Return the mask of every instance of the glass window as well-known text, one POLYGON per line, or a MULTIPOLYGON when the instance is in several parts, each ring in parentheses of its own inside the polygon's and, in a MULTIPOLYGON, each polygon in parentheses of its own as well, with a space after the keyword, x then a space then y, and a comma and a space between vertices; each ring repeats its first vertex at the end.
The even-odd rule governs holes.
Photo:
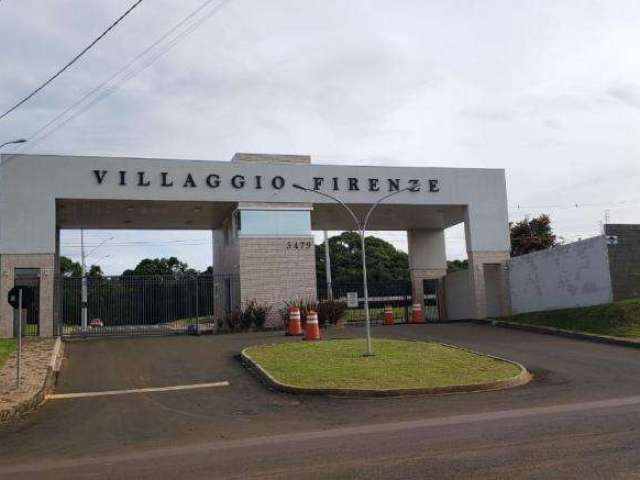
POLYGON ((243 235, 311 235, 310 211, 304 210, 241 210, 241 229, 240 233, 243 235))

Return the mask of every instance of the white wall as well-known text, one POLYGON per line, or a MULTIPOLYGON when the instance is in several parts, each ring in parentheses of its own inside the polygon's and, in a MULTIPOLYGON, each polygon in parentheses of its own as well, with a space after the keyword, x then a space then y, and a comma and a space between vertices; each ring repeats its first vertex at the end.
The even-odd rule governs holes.
POLYGON ((612 293, 606 240, 603 235, 589 239, 518 257, 512 258, 509 264, 509 278, 512 310, 513 314, 535 311, 540 311, 585 306, 612 302, 612 293))
POLYGON ((445 296, 447 315, 448 320, 457 320, 473 318, 473 307, 471 293, 471 279, 469 270, 463 270, 447 274, 444 278, 445 290, 445 296))
POLYGON ((21 254, 54 253, 56 224, 55 199, 95 200, 106 199, 133 201, 248 202, 295 202, 329 204, 334 202, 312 193, 301 192, 291 186, 295 183, 311 187, 315 177, 325 178, 322 189, 329 190, 332 177, 340 177, 340 197, 347 203, 364 205, 371 204, 378 200, 385 190, 371 191, 363 187, 372 179, 400 179, 402 188, 408 186, 410 179, 422 180, 424 186, 417 192, 408 192, 389 198, 384 205, 454 206, 467 207, 467 240, 472 251, 508 251, 508 220, 504 169, 465 169, 421 167, 390 167, 284 164, 253 164, 237 162, 191 161, 186 160, 30 155, 1 155, 0 161, 0 253, 21 254), (346 177, 355 177, 363 188, 352 191, 345 188, 346 177), (230 183, 237 174, 246 176, 246 185, 241 188, 230 183), (219 175, 219 186, 207 186, 206 179, 211 175, 219 175), (173 186, 169 188, 161 185, 162 173, 168 174, 173 186), (127 185, 119 185, 119 171, 128 171, 127 185), (282 190, 273 186, 271 180, 280 175, 284 183, 282 190), (139 185, 135 178, 142 171, 148 184, 139 185), (191 174, 198 187, 187 187, 187 174, 191 174), (429 189, 429 179, 438 179, 437 191, 429 189), (255 186, 255 176, 262 177, 261 189, 255 186))

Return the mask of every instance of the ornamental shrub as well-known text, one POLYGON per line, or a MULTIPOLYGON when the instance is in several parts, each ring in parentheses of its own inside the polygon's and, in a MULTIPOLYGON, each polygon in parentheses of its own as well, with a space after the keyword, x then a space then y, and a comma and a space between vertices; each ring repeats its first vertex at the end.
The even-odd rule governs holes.
POLYGON ((318 310, 318 319, 320 326, 324 328, 329 324, 334 325, 341 319, 347 309, 347 303, 342 301, 330 300, 321 301, 317 306, 318 310))

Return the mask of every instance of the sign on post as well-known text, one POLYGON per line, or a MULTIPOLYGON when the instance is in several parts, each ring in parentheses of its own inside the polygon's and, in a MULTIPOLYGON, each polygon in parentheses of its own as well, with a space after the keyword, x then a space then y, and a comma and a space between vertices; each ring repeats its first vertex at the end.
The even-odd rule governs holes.
POLYGON ((20 388, 21 362, 22 332, 22 317, 23 309, 32 305, 34 298, 33 290, 31 287, 19 286, 15 286, 8 292, 8 302, 15 310, 17 308, 18 320, 16 368, 16 388, 20 388))
POLYGON ((8 296, 8 303, 15 309, 19 309, 19 296, 21 290, 22 292, 22 308, 27 308, 31 306, 34 300, 34 295, 32 287, 22 286, 15 286, 9 291, 8 296))
POLYGON ((359 304, 358 301, 358 293, 356 292, 347 292, 347 304, 348 308, 357 308, 359 304))

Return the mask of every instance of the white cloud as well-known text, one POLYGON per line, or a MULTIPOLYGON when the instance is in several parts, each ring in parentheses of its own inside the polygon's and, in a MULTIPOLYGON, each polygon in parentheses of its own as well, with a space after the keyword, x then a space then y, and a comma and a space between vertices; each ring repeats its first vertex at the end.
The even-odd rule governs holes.
MULTIPOLYGON (((635 197, 640 173, 638 119, 640 66, 635 47, 640 41, 636 20, 640 15, 638 2, 504 2, 500 0, 447 2, 360 0, 259 1, 233 0, 159 61, 41 143, 24 151, 55 153, 148 156, 225 160, 238 151, 306 153, 323 162, 506 168, 511 208, 514 220, 526 213, 550 212, 559 235, 568 237, 596 231, 607 207, 614 221, 640 221, 638 206, 619 203, 635 197), (574 203, 597 206, 567 210, 574 203), (515 204, 536 206, 529 210, 513 208, 515 204)), ((0 84, 0 108, 9 106, 58 68, 131 4, 130 0, 67 0, 55 2, 23 0, 0 2, 0 54, 4 60, 0 84)), ((0 140, 28 135, 119 68, 203 1, 156 0, 144 3, 106 39, 41 94, 0 123, 0 140)), ((180 250, 199 266, 206 266, 210 252, 206 245, 180 250)), ((128 247, 118 258, 123 266, 167 248, 144 252, 128 247)), ((464 255, 464 241, 453 232, 449 252, 452 257, 464 255)), ((160 234, 149 232, 133 236, 151 241, 160 234)), ((404 247, 401 236, 388 237, 404 247)))

